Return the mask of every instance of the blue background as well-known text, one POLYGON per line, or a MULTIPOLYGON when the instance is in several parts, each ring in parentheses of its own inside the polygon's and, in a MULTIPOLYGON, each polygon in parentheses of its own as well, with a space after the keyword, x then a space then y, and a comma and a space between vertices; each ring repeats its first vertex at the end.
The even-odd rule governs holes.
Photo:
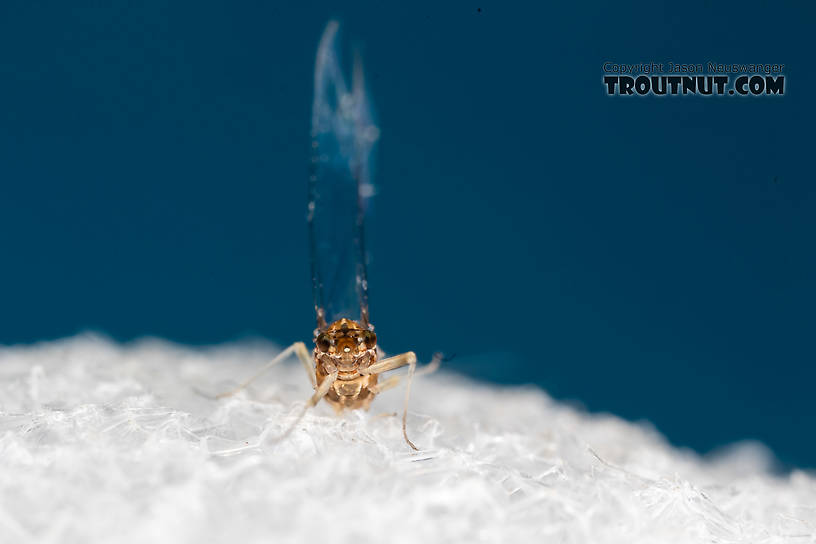
POLYGON ((705 451, 734 440, 752 438, 768 443, 785 463, 816 467, 814 368, 816 191, 813 184, 814 69, 810 44, 816 18, 805 2, 673 3, 555 7, 478 1, 470 2, 353 3, 348 9, 306 2, 284 8, 264 2, 2 2, 0 14, 0 343, 15 343, 60 337, 93 328, 123 340, 154 334, 185 343, 207 344, 259 334, 283 344, 310 338, 313 322, 304 219, 313 64, 318 38, 329 16, 341 17, 345 40, 360 43, 381 128, 375 208, 369 232, 372 319, 388 352, 415 349, 426 358, 436 349, 459 354, 449 367, 498 383, 535 382, 562 399, 577 400, 590 409, 653 422, 674 443, 705 451), (785 63, 785 97, 606 97, 602 83, 602 62, 702 62, 785 63))

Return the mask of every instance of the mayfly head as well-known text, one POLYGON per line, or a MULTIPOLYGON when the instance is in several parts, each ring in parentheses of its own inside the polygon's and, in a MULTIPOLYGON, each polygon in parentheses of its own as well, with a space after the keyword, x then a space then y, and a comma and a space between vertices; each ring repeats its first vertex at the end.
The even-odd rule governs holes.
POLYGON ((333 323, 324 331, 319 331, 315 338, 315 354, 322 359, 329 358, 337 363, 350 363, 364 357, 369 358, 375 354, 377 338, 373 331, 363 327, 357 322, 351 319, 343 318, 333 323))

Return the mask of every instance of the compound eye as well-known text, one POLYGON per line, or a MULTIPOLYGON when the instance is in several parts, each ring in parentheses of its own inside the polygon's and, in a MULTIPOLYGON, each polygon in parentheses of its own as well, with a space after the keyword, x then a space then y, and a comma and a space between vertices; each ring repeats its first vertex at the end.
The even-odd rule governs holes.
POLYGON ((316 338, 315 342, 320 352, 327 352, 331 346, 331 342, 329 337, 327 333, 322 333, 316 338))
POLYGON ((376 334, 370 331, 366 331, 363 336, 364 341, 367 349, 371 349, 375 347, 377 339, 376 334))

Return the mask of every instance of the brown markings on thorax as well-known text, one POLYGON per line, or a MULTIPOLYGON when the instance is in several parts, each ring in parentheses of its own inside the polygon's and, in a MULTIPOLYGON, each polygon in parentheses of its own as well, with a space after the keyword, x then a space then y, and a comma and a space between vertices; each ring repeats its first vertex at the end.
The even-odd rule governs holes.
POLYGON ((338 376, 325 398, 339 413, 344 409, 367 409, 376 394, 372 389, 377 383, 377 375, 364 375, 359 372, 377 361, 376 336, 373 331, 363 327, 354 320, 344 318, 334 322, 324 331, 316 333, 314 355, 318 388, 328 375, 337 370, 338 376))

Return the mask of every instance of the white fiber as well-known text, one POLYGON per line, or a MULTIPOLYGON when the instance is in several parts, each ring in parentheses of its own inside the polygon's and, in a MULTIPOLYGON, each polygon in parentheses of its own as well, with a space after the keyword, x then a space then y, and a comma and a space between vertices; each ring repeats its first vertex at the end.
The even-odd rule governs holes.
POLYGON ((310 412, 283 443, 274 441, 311 393, 304 371, 295 361, 276 368, 245 392, 221 402, 205 396, 227 389, 254 372, 277 351, 271 345, 246 343, 197 350, 155 340, 120 345, 90 335, 32 346, 0 348, 0 542, 106 543, 119 542, 147 543, 410 542, 419 544, 464 542, 667 543, 679 542, 816 543, 816 478, 802 471, 776 476, 769 472, 770 455, 759 445, 740 445, 712 460, 670 446, 655 430, 607 415, 592 415, 556 402, 536 388, 500 388, 476 383, 443 372, 415 380, 408 424, 409 436, 423 451, 414 453, 403 441, 399 417, 378 414, 401 411, 403 391, 400 387, 378 396, 369 412, 350 412, 338 417, 325 402, 310 412))

